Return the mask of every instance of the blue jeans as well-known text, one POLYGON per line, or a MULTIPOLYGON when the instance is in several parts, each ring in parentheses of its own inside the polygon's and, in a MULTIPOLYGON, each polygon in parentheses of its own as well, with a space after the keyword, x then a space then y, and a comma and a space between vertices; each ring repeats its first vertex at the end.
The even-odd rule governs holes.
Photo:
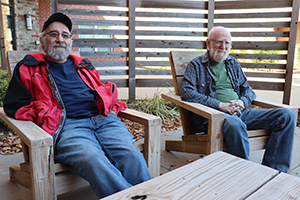
POLYGON ((267 129, 271 130, 271 134, 265 151, 263 160, 262 164, 278 170, 282 172, 288 172, 291 158, 292 148, 294 136, 295 122, 295 114, 291 110, 284 108, 277 108, 273 109, 263 109, 243 110, 241 116, 233 116, 225 113, 225 117, 223 129, 223 133, 224 141, 230 153, 232 154, 249 160, 249 154, 250 154, 248 137, 247 130, 267 129))
POLYGON ((100 115, 90 118, 76 119, 68 118, 60 134, 58 135, 55 146, 55 162, 64 163, 71 172, 80 176, 88 181, 98 197, 101 198, 117 192, 147 180, 151 179, 145 160, 138 148, 133 145, 133 137, 128 131, 124 123, 121 122, 115 114, 109 113, 110 114, 106 117, 100 115))

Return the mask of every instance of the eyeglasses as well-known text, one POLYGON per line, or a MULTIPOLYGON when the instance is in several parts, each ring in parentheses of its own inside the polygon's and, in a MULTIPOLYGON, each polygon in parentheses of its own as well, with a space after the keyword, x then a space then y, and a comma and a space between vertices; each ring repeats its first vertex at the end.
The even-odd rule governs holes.
POLYGON ((73 35, 66 32, 60 33, 59 33, 55 31, 51 31, 47 33, 46 34, 53 38, 58 38, 60 34, 63 38, 63 39, 67 39, 66 40, 71 38, 72 36, 73 35))
POLYGON ((224 44, 226 46, 230 46, 231 44, 231 42, 219 40, 209 39, 215 42, 216 43, 218 43, 216 44, 220 46, 224 44))

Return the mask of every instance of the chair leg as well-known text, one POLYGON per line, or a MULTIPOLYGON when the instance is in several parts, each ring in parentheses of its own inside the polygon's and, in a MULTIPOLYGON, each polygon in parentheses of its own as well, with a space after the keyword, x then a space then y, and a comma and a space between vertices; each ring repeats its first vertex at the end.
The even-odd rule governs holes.
POLYGON ((31 172, 32 188, 33 199, 36 200, 47 199, 51 199, 56 200, 55 187, 55 179, 54 181, 55 176, 54 171, 54 160, 52 146, 48 147, 46 147, 40 148, 30 149, 30 163, 31 169, 30 167, 31 172))
POLYGON ((160 172, 160 158, 161 150, 160 152, 161 138, 161 123, 160 119, 151 126, 146 126, 145 124, 145 129, 144 156, 146 161, 148 165, 148 168, 152 177, 156 177, 159 176, 160 172))

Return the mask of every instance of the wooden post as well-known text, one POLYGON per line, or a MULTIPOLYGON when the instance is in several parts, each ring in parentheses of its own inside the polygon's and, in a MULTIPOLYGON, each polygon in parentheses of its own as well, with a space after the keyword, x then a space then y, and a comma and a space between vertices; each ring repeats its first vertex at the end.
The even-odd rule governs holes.
POLYGON ((0 38, 0 47, 1 65, 1 69, 7 69, 5 55, 5 46, 4 33, 3 29, 4 31, 3 21, 2 8, 2 4, 0 4, 0 31, 1 29, 0 38))
POLYGON ((52 14, 58 11, 58 0, 51 0, 51 14, 52 14))
POLYGON ((289 43, 288 50, 287 60, 286 73, 284 90, 283 99, 283 104, 287 104, 288 105, 290 104, 290 100, 292 84, 292 79, 294 62, 296 45, 297 33, 298 24, 299 12, 299 0, 294 0, 293 3, 291 20, 290 29, 289 43))
POLYGON ((207 29, 208 27, 208 34, 209 32, 213 27, 214 25, 214 15, 215 5, 215 1, 213 0, 209 0, 208 5, 208 24, 207 29))
POLYGON ((135 93, 136 86, 135 67, 135 15, 136 17, 135 10, 135 4, 136 6, 135 0, 128 0, 129 16, 129 21, 128 23, 129 29, 128 33, 129 37, 128 43, 129 42, 128 46, 129 48, 129 60, 128 64, 129 68, 129 86, 129 102, 131 102, 135 101, 136 94, 135 93))

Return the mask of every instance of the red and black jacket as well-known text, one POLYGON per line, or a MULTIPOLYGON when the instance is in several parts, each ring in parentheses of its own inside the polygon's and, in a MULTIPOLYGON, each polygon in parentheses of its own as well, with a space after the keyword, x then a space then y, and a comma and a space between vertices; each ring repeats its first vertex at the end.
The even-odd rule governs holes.
MULTIPOLYGON (((55 133, 59 133, 64 123, 66 116, 66 110, 56 84, 52 75, 44 58, 44 53, 30 53, 23 58, 16 66, 14 70, 12 79, 10 83, 5 97, 3 103, 5 111, 7 115, 16 119, 33 121, 51 135, 55 133)), ((127 107, 126 103, 118 100, 117 86, 111 82, 102 83, 100 80, 100 76, 89 60, 87 59, 70 54, 69 58, 73 59, 76 68, 79 75, 88 87, 95 92, 96 96, 95 98, 98 104, 99 115, 107 116, 110 110, 114 110, 117 114, 122 110, 126 109, 127 107)))

